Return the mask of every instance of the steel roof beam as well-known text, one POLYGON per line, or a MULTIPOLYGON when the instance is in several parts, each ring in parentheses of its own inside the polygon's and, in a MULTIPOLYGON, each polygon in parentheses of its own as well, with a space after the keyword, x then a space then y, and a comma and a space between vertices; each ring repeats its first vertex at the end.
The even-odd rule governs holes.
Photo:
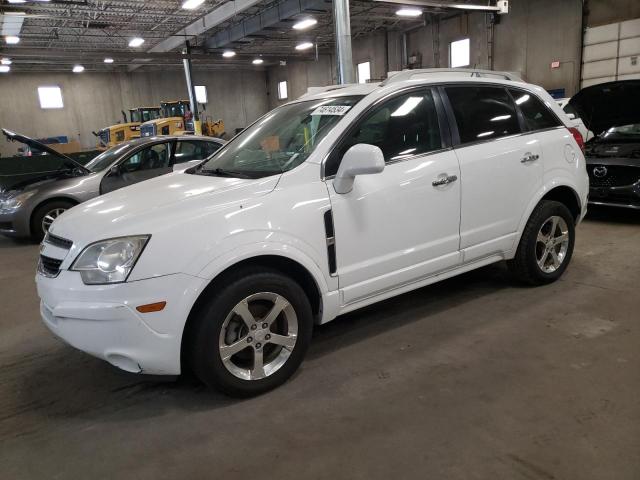
POLYGON ((312 11, 320 11, 324 12, 328 11, 327 2, 324 0, 285 0, 280 3, 264 10, 255 15, 240 21, 216 33, 205 41, 206 48, 212 49, 219 48, 263 30, 302 13, 312 11))

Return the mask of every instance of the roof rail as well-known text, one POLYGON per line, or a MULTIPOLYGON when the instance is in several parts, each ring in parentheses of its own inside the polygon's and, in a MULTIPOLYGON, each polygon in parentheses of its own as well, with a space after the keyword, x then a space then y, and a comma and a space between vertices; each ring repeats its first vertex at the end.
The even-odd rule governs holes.
POLYGON ((411 79, 415 76, 437 74, 459 74, 472 77, 499 78, 507 80, 523 82, 523 79, 516 73, 510 72, 476 69, 458 68, 429 68, 425 69, 402 70, 388 77, 381 85, 385 85, 411 79))
POLYGON ((303 98, 312 95, 328 91, 331 91, 354 86, 359 84, 338 84, 336 85, 331 85, 319 87, 308 87, 307 92, 298 98, 303 98))

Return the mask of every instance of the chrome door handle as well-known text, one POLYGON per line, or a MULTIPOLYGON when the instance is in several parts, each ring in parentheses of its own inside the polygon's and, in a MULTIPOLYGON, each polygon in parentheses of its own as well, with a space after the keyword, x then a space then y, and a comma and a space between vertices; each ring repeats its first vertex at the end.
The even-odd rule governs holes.
POLYGON ((438 177, 438 179, 433 181, 432 184, 434 187, 446 185, 455 182, 459 178, 455 175, 449 175, 443 174, 438 177))
POLYGON ((524 157, 521 159, 521 163, 527 163, 535 161, 539 159, 539 155, 537 154, 526 153, 524 157))

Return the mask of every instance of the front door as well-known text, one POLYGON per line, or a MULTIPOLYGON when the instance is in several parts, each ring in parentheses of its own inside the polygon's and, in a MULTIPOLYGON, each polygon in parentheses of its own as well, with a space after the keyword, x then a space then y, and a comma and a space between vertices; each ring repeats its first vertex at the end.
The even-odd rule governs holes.
POLYGON ((431 89, 419 89, 392 97, 373 109, 355 126, 337 148, 325 167, 327 176, 335 174, 341 158, 350 146, 360 143, 374 144, 384 152, 386 166, 381 174, 357 176, 351 192, 337 195, 330 180, 327 181, 333 214, 337 263, 337 274, 345 305, 406 285, 459 264, 460 173, 457 158, 442 137, 435 94, 431 89))
POLYGON ((103 194, 145 180, 168 173, 172 170, 171 165, 171 142, 163 142, 146 147, 136 152, 111 169, 103 178, 100 187, 100 193, 103 194))

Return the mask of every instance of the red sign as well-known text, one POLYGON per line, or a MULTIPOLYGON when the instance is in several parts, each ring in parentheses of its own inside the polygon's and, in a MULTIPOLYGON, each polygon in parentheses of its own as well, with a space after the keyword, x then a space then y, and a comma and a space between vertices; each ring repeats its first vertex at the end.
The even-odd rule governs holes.
POLYGON ((561 67, 560 66, 560 61, 553 61, 551 64, 551 68, 553 69, 561 67))

